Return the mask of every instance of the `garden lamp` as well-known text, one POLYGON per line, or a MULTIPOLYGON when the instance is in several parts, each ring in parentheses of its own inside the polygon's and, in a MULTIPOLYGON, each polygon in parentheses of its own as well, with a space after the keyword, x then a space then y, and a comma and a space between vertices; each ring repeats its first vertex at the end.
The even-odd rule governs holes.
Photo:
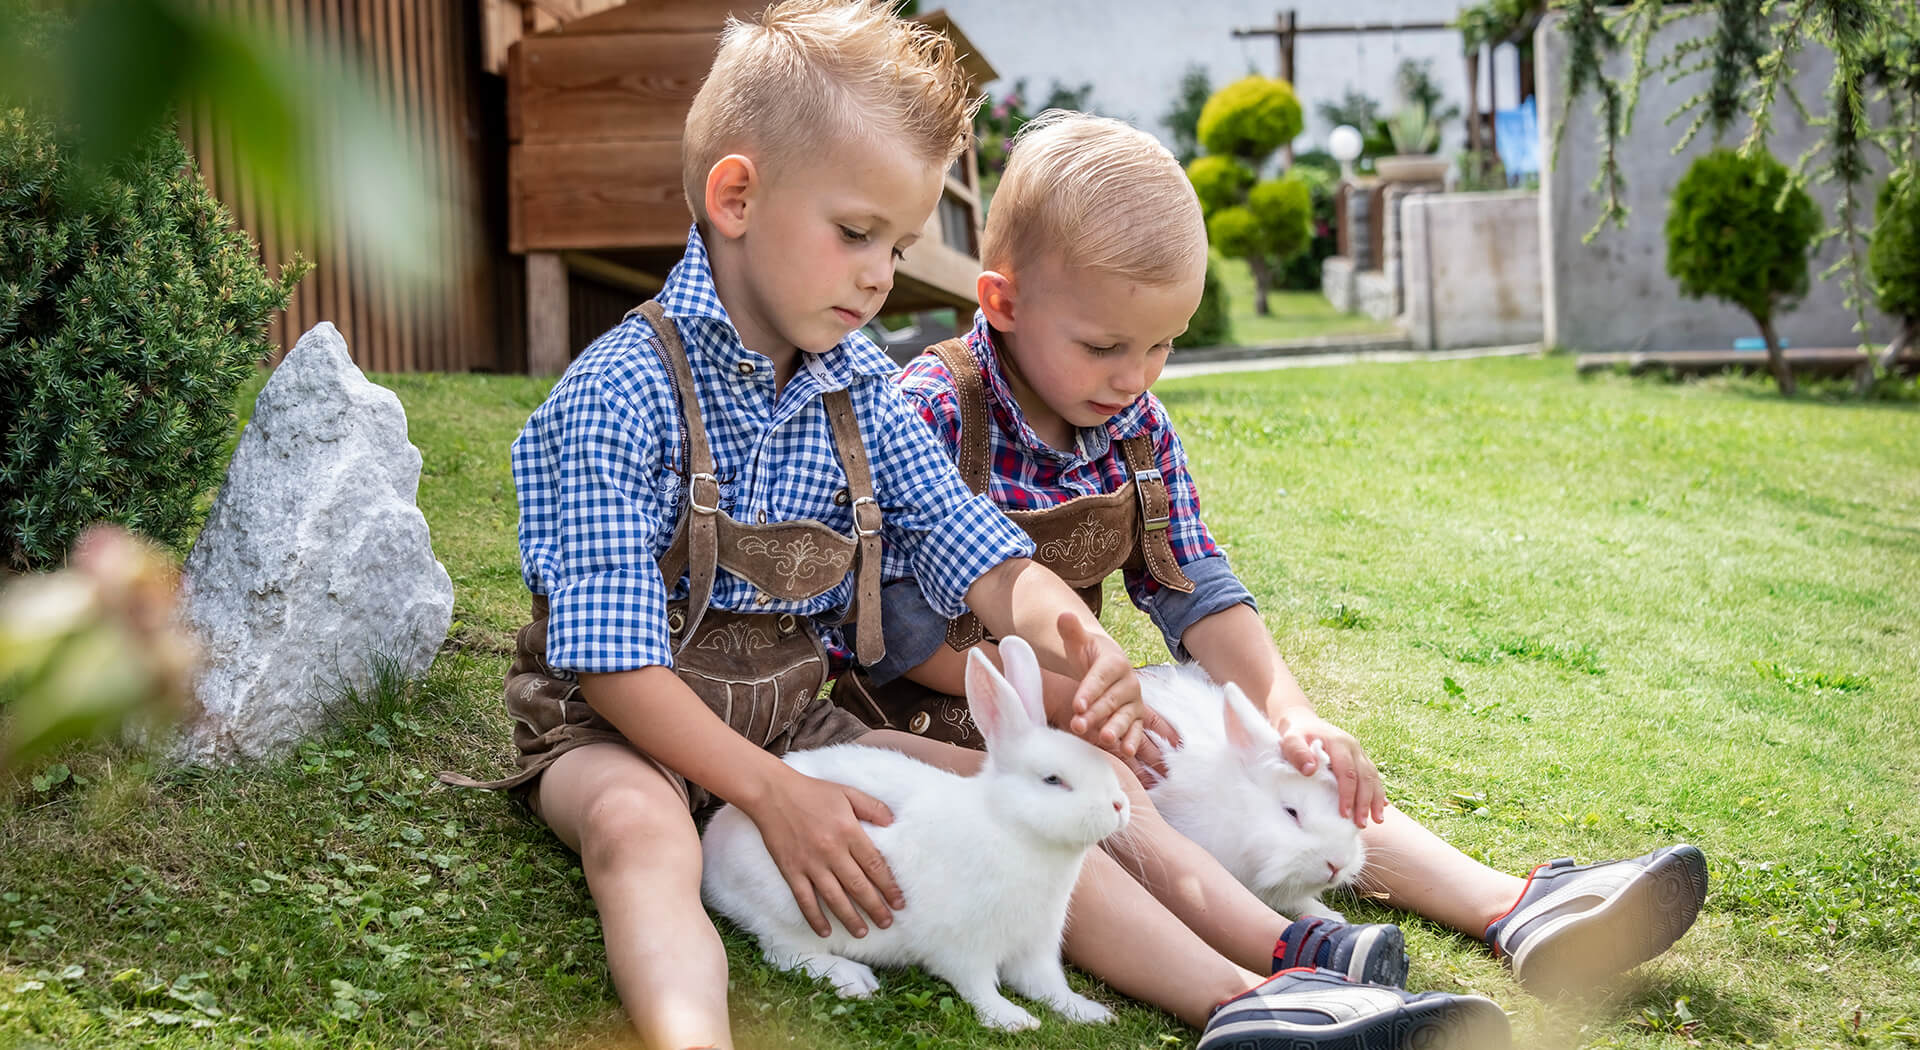
POLYGON ((1333 129, 1329 137, 1329 150, 1335 159, 1340 163, 1343 180, 1350 180, 1353 176, 1353 164, 1359 157, 1363 148, 1363 141, 1360 132, 1352 126, 1343 124, 1333 129))

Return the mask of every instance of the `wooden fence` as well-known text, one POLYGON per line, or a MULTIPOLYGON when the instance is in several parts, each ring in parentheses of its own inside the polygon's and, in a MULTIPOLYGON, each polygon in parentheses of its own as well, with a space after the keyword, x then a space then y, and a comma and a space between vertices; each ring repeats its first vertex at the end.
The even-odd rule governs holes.
POLYGON ((269 204, 235 163, 231 144, 205 109, 184 115, 182 131, 208 183, 257 242, 271 273, 298 251, 318 264, 299 286, 288 310, 273 322, 272 339, 283 351, 320 320, 332 321, 346 337, 356 363, 368 371, 524 371, 524 271, 521 260, 505 251, 504 82, 483 72, 481 10, 470 0, 199 0, 206 11, 261 26, 277 39, 336 69, 359 69, 405 146, 402 157, 343 157, 338 163, 353 165, 413 165, 453 217, 430 250, 448 278, 443 286, 411 290, 393 278, 392 266, 339 229, 298 230, 283 210, 269 204))

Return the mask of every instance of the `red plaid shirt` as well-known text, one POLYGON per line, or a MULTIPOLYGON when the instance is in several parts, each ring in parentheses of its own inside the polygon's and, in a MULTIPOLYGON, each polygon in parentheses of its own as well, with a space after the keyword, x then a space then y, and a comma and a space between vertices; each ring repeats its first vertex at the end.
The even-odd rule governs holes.
MULTIPOLYGON (((1187 465, 1185 452, 1159 400, 1147 392, 1100 427, 1079 430, 1074 451, 1050 448, 1031 428, 1005 380, 991 327, 979 313, 966 343, 981 367, 993 423, 988 439, 990 475, 987 494, 996 505, 1008 510, 1044 509, 1082 495, 1098 495, 1117 491, 1130 477, 1119 441, 1141 435, 1149 436, 1158 467, 1167 483, 1171 505, 1168 537, 1177 562, 1184 566, 1219 553, 1201 517, 1199 497, 1187 465)), ((961 413, 951 374, 931 350, 911 361, 897 381, 955 459, 959 456, 961 413)), ((1144 571, 1127 571, 1125 584, 1136 605, 1145 608, 1162 586, 1144 571)))

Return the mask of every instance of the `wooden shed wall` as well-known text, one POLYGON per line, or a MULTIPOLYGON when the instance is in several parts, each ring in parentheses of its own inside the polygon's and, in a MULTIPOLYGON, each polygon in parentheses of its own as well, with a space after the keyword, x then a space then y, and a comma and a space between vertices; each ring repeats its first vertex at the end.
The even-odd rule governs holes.
POLYGON ((505 252, 504 83, 483 73, 478 5, 460 0, 198 0, 208 12, 254 22, 291 47, 306 48, 317 59, 344 69, 357 60, 407 148, 402 157, 350 157, 347 164, 411 165, 423 174, 434 196, 448 203, 454 219, 431 254, 444 261, 445 286, 409 291, 392 279, 385 263, 336 229, 316 235, 296 230, 284 214, 262 201, 256 187, 236 168, 230 142, 205 111, 187 114, 182 130, 209 184, 257 242, 272 273, 298 250, 318 264, 296 290, 291 307, 273 322, 272 339, 283 351, 320 320, 332 321, 345 336, 357 364, 370 371, 523 371, 524 365, 524 273, 521 261, 505 252))

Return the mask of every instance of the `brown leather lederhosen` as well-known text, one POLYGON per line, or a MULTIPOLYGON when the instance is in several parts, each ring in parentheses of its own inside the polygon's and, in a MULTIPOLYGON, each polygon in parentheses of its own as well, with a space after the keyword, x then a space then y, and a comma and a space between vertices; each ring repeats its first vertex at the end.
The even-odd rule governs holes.
MULTIPOLYGON (((1047 509, 1006 511, 1008 517, 1030 535, 1035 545, 1034 559, 1073 586, 1097 616, 1101 607, 1101 584, 1109 574, 1124 569, 1144 570, 1162 585, 1185 593, 1195 588, 1173 555, 1168 536, 1170 497, 1148 437, 1138 436, 1118 441, 1131 478, 1117 490, 1107 494, 1079 496, 1047 509)), ((876 728, 894 728, 978 749, 985 744, 969 715, 964 698, 941 693, 902 678, 879 686, 863 675, 848 672, 837 681, 833 699, 876 728)), ((987 494, 990 468, 990 410, 980 364, 962 339, 949 339, 931 348, 953 379, 961 417, 958 468, 964 482, 973 493, 987 494)), ((963 652, 987 637, 977 618, 970 612, 948 623, 946 645, 963 652)))
MULTIPOLYGON (((628 313, 643 315, 656 337, 651 344, 666 367, 680 405, 686 479, 685 510, 659 567, 669 594, 684 571, 690 584, 687 598, 667 604, 676 675, 734 730, 772 754, 842 742, 867 732, 863 724, 818 695, 829 670, 820 638, 809 617, 785 613, 744 613, 708 608, 717 568, 722 566, 772 599, 796 602, 823 594, 855 571, 855 598, 847 616, 854 624, 856 654, 865 661, 878 660, 885 649, 880 620, 880 508, 873 495, 871 471, 847 390, 823 394, 847 487, 856 532, 850 537, 812 519, 759 525, 739 523, 717 507, 720 491, 687 357, 674 325, 653 300, 628 313)), ((440 779, 461 786, 530 791, 540 774, 563 753, 596 742, 628 742, 625 736, 588 704, 575 680, 558 674, 545 662, 548 598, 537 594, 532 597, 532 620, 516 634, 516 653, 505 680, 505 703, 512 718, 519 773, 486 783, 447 773, 440 779)), ((698 811, 713 801, 706 791, 661 767, 687 793, 689 808, 698 811)))

